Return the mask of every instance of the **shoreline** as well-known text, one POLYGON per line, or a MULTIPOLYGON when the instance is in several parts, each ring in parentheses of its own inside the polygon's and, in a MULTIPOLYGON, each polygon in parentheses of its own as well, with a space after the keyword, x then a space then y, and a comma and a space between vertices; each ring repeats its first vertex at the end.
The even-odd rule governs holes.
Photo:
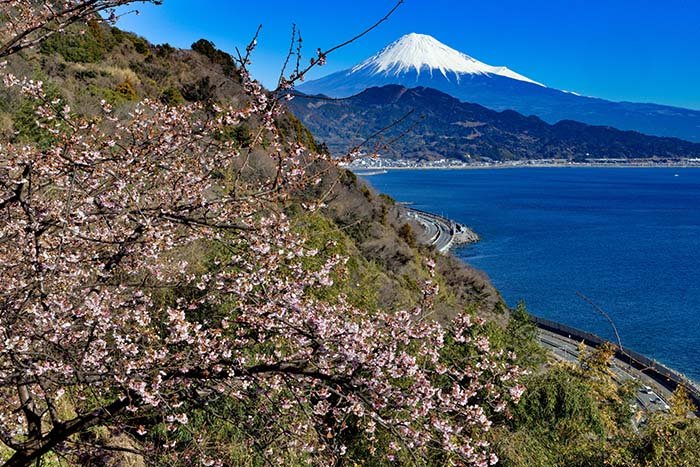
POLYGON ((602 338, 596 334, 586 331, 555 321, 544 318, 528 313, 534 323, 538 328, 578 342, 583 342, 587 345, 594 348, 608 342, 615 348, 615 358, 631 367, 635 367, 640 373, 652 379, 671 392, 679 385, 684 386, 696 406, 696 414, 700 412, 700 385, 694 380, 682 373, 664 364, 641 353, 615 343, 607 339, 602 338))
POLYGON ((408 220, 414 220, 426 227, 432 224, 433 228, 429 231, 428 238, 417 237, 419 242, 435 247, 438 252, 442 254, 447 254, 453 246, 457 246, 476 243, 481 240, 479 235, 469 227, 446 217, 404 205, 407 215, 408 220))
MULTIPOLYGON (((444 166, 397 166, 393 165, 364 167, 352 166, 349 165, 340 167, 354 172, 359 171, 370 171, 370 172, 395 170, 488 170, 495 169, 499 170, 512 169, 537 168, 553 168, 562 169, 585 168, 635 169, 642 169, 646 168, 651 169, 670 169, 674 168, 679 169, 700 169, 700 163, 694 164, 672 164, 674 163, 663 164, 659 163, 655 164, 607 164, 603 163, 597 164, 593 163, 555 164, 539 163, 537 164, 506 164, 484 165, 444 166)), ((359 176, 368 176, 377 175, 376 173, 358 174, 359 176)))
MULTIPOLYGON (((596 334, 532 314, 528 313, 536 327, 541 330, 545 330, 576 341, 583 342, 592 347, 597 347, 606 341, 616 348, 616 359, 623 363, 628 363, 630 367, 634 366, 640 373, 651 379, 671 393, 680 385, 684 386, 696 405, 700 409, 700 384, 683 373, 641 353, 618 345, 610 340, 602 338, 596 334)), ((414 209, 407 207, 408 211, 455 225, 460 225, 454 220, 428 212, 414 209)), ((454 255, 454 252, 450 251, 450 246, 459 244, 454 242, 459 233, 450 228, 449 233, 451 237, 444 250, 438 249, 441 254, 451 254, 460 261, 467 262, 454 255)), ((470 228, 466 229, 475 236, 477 242, 479 238, 470 228)))

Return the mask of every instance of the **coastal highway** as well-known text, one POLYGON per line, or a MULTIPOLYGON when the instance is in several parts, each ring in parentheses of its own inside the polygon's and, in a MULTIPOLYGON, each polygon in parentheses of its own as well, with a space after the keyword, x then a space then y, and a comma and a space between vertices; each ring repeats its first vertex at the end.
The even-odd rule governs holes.
POLYGON ((416 235, 418 243, 426 244, 434 247, 438 252, 443 253, 447 252, 454 242, 455 233, 455 227, 446 220, 434 215, 411 209, 407 209, 407 216, 422 227, 416 231, 416 235))
MULTIPOLYGON (((653 379, 619 358, 614 358, 612 364, 613 379, 621 384, 626 381, 633 380, 639 384, 639 388, 636 394, 636 408, 649 412, 668 410, 668 403, 672 392, 661 386, 653 379)), ((558 359, 569 362, 578 362, 579 342, 573 339, 542 329, 538 329, 538 337, 541 344, 550 351, 558 359)), ((594 350, 588 346, 588 350, 594 350)))
MULTIPOLYGON (((635 426, 639 426, 644 420, 643 413, 661 411, 668 411, 671 392, 668 385, 664 386, 644 371, 649 373, 650 367, 642 371, 638 361, 644 356, 636 356, 637 364, 633 365, 630 361, 625 361, 626 357, 618 355, 613 360, 611 368, 613 379, 620 384, 632 380, 637 383, 638 389, 635 395, 636 401, 632 408, 636 414, 634 418, 635 426)), ((409 208, 406 211, 406 216, 414 225, 417 241, 425 244, 434 246, 439 253, 446 253, 453 244, 463 241, 477 241, 479 237, 468 229, 440 216, 409 208)), ((552 332, 563 326, 553 327, 543 326, 541 322, 546 320, 538 319, 538 335, 540 343, 556 358, 565 361, 576 363, 578 359, 580 341, 576 336, 581 336, 580 331, 570 330, 566 332, 552 332)), ((595 348, 587 344, 587 348, 591 351, 595 348)))

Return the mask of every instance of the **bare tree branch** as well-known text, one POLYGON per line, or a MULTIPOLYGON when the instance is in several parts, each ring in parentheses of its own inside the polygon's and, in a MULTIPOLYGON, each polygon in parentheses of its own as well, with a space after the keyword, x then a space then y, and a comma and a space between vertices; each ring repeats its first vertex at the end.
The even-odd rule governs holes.
MULTIPOLYGON (((71 24, 90 19, 99 19, 99 13, 132 3, 148 3, 161 4, 162 0, 86 0, 75 2, 65 2, 66 7, 56 10, 52 5, 59 2, 42 1, 32 3, 42 3, 43 8, 28 4, 33 2, 7 0, 0 3, 0 12, 4 24, 0 29, 1 33, 0 58, 6 58, 23 50, 34 47, 52 35, 63 30, 71 24)), ((110 20, 116 20, 116 15, 112 14, 110 20)))

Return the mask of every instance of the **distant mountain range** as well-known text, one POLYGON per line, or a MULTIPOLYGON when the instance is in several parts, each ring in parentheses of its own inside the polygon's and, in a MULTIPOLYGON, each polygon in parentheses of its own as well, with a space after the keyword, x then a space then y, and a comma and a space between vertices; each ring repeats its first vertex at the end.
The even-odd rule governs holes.
POLYGON ((525 115, 535 115, 550 123, 566 120, 573 120, 595 125, 611 126, 626 130, 634 130, 651 135, 676 137, 700 143, 700 111, 662 105, 624 102, 614 102, 550 88, 507 68, 488 65, 441 43, 431 36, 412 33, 402 37, 371 57, 356 66, 300 85, 298 91, 308 94, 321 94, 331 97, 349 97, 372 87, 395 84, 411 88, 420 86, 438 89, 464 102, 477 103, 494 110, 514 110, 525 115))
POLYGON ((318 139, 326 143, 333 154, 342 154, 369 136, 413 111, 408 117, 381 134, 379 138, 369 142, 367 148, 381 141, 379 152, 384 155, 396 157, 431 160, 445 158, 473 161, 488 159, 501 160, 552 158, 574 160, 605 158, 656 158, 660 160, 675 160, 688 157, 700 157, 700 144, 674 138, 649 136, 633 131, 622 131, 610 127, 596 126, 565 120, 552 125, 534 116, 527 117, 512 110, 497 112, 477 104, 465 103, 438 90, 422 87, 409 89, 397 84, 368 89, 348 99, 330 99, 320 96, 298 96, 289 103, 291 110, 312 132, 318 139))

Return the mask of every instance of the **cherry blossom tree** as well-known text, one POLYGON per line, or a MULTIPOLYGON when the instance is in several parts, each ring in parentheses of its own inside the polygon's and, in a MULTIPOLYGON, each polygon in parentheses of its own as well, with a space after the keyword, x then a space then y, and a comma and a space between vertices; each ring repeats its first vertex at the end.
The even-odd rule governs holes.
POLYGON ((117 17, 115 8, 136 3, 148 3, 161 4, 162 0, 12 0, 1 0, 0 5, 0 58, 6 57, 28 48, 34 47, 50 36, 63 30, 71 24, 91 19, 101 18, 97 13, 106 13, 107 21, 114 21, 117 17))
MULTIPOLYGON (((429 317, 438 286, 432 278, 425 281, 423 303, 413 309, 391 313, 357 309, 342 299, 323 301, 316 292, 342 277, 344 257, 332 256, 313 262, 321 253, 293 230, 283 208, 299 189, 319 181, 307 166, 325 158, 282 136, 275 123, 284 113, 280 100, 249 78, 245 68, 250 46, 241 68, 246 96, 239 105, 189 104, 174 107, 144 99, 126 118, 117 118, 107 103, 98 117, 77 116, 65 102, 48 97, 43 83, 3 72, 4 85, 36 103, 36 123, 53 138, 50 146, 0 142, 0 428, 0 441, 13 451, 6 466, 30 465, 50 452, 70 457, 98 448, 84 435, 98 425, 130 434, 144 457, 164 449, 179 453, 176 439, 160 446, 152 435, 154 430, 174 431, 188 427, 190 411, 220 397, 244 401, 262 393, 270 403, 267 416, 288 421, 281 444, 308 454, 319 463, 336 463, 347 454, 349 434, 362 437, 370 454, 388 439, 378 452, 390 458, 413 458, 418 463, 437 449, 446 463, 488 465, 497 461, 484 437, 494 413, 505 413, 522 392, 513 356, 491 348, 476 319, 465 313, 444 327, 429 317), (228 131, 244 123, 256 129, 249 147, 242 148, 228 131), (255 158, 268 162, 266 171, 255 171, 255 158)), ((85 18, 72 12, 95 12, 126 1, 61 2, 63 15, 47 9, 50 2, 4 2, 3 13, 15 22, 2 28, 5 56, 34 44, 47 26, 85 18), (28 18, 26 30, 16 27, 20 18, 28 18)), ((215 465, 223 462, 204 448, 181 451, 183 464, 215 465)), ((434 263, 427 259, 426 267, 433 275, 434 263)), ((325 52, 313 64, 325 62, 325 52)))

